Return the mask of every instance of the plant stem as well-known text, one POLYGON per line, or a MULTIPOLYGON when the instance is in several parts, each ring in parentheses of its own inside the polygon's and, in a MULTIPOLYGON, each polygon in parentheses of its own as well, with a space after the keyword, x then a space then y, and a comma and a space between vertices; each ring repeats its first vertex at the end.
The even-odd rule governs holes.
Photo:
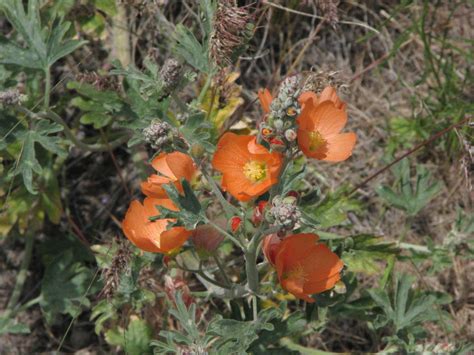
POLYGON ((212 81, 213 75, 209 74, 208 73, 206 80, 206 81, 199 95, 198 100, 197 100, 200 105, 204 99, 206 93, 212 81))
POLYGON ((34 119, 46 118, 50 119, 64 127, 64 132, 67 138, 78 148, 84 151, 97 152, 103 152, 107 151, 112 150, 125 143, 129 140, 130 136, 128 134, 118 138, 114 141, 109 143, 108 145, 96 144, 88 144, 83 142, 77 138, 64 120, 58 115, 54 112, 49 110, 46 112, 35 113, 21 106, 16 106, 16 110, 25 114, 34 119))
POLYGON ((51 76, 50 67, 48 66, 45 70, 45 83, 44 102, 44 108, 46 111, 49 107, 50 103, 51 81, 51 76))
POLYGON ((240 241, 230 234, 218 225, 209 219, 205 216, 204 215, 205 222, 211 225, 229 239, 235 244, 243 250, 245 251, 246 248, 245 247, 240 241))
MULTIPOLYGON (((229 217, 234 216, 239 214, 239 212, 237 208, 236 208, 230 203, 225 199, 219 188, 211 176, 208 175, 205 171, 205 169, 201 169, 202 174, 208 182, 214 194, 217 198, 221 204, 228 218, 229 217)), ((200 165, 199 163, 198 166, 200 165)))
POLYGON ((252 296, 253 306, 253 320, 256 322, 258 319, 258 307, 257 296, 255 295, 252 296))
POLYGON ((24 237, 26 238, 25 253, 23 257, 17 277, 15 285, 8 303, 7 308, 5 313, 8 316, 12 315, 14 312, 22 292, 26 280, 29 267, 31 261, 33 248, 34 244, 34 236, 31 234, 29 234, 24 237))
POLYGON ((218 255, 214 255, 213 258, 217 265, 225 281, 228 286, 231 286, 232 283, 228 277, 226 272, 222 264, 218 255))
POLYGON ((245 262, 247 281, 249 289, 255 294, 258 293, 259 279, 258 271, 256 263, 256 249, 253 245, 252 247, 248 249, 245 253, 245 262))

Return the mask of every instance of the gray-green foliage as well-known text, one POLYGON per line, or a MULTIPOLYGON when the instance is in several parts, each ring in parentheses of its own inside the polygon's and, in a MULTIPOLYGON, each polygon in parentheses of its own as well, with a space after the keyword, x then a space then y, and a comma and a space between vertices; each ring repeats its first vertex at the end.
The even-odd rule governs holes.
POLYGON ((82 114, 80 122, 84 124, 91 124, 96 130, 104 127, 111 123, 114 117, 122 110, 123 104, 118 94, 113 91, 100 91, 96 89, 91 85, 83 83, 71 82, 66 86, 70 89, 76 90, 81 96, 76 97, 71 100, 71 104, 81 110, 82 114))
POLYGON ((180 292, 176 296, 176 307, 170 310, 170 314, 178 321, 182 330, 178 331, 164 331, 160 332, 161 339, 153 341, 151 344, 154 348, 155 354, 159 354, 178 353, 180 349, 185 349, 194 353, 215 353, 246 354, 248 349, 254 341, 258 339, 260 333, 266 331, 271 333, 275 328, 271 321, 282 316, 282 313, 276 309, 269 309, 261 311, 258 315, 257 320, 251 321, 240 321, 233 319, 224 319, 219 315, 214 318, 207 326, 201 323, 196 317, 196 304, 191 304, 188 309, 184 303, 180 292))
POLYGON ((67 152, 63 147, 61 138, 52 134, 62 131, 63 127, 58 124, 50 122, 44 119, 42 119, 33 123, 33 129, 29 130, 25 129, 17 131, 15 135, 17 139, 21 144, 20 157, 17 166, 13 167, 10 173, 14 175, 21 175, 25 186, 30 193, 36 194, 37 190, 33 184, 33 177, 34 173, 39 175, 42 174, 43 169, 37 157, 37 144, 41 145, 46 150, 61 157, 67 156, 67 152))
POLYGON ((386 326, 392 327, 394 331, 393 335, 401 339, 408 340, 408 336, 416 333, 422 336, 424 331, 421 326, 424 322, 438 320, 442 317, 446 317, 446 314, 438 308, 440 304, 450 303, 452 298, 441 295, 439 296, 423 292, 418 292, 412 288, 414 278, 406 274, 398 274, 393 283, 393 288, 390 293, 385 289, 372 289, 368 291, 374 301, 381 309, 383 313, 377 314, 373 323, 376 329, 386 326))
POLYGON ((152 330, 145 321, 136 317, 133 317, 128 324, 127 329, 116 329, 107 331, 105 335, 107 342, 112 345, 120 346, 127 355, 142 355, 151 354, 151 349, 149 344, 152 338, 152 330))
POLYGON ((442 189, 442 183, 438 181, 432 182, 431 174, 424 166, 418 165, 416 168, 416 175, 413 184, 410 172, 410 165, 408 160, 404 159, 395 167, 394 172, 397 180, 394 188, 386 186, 381 186, 377 188, 377 192, 386 202, 395 207, 405 211, 410 216, 414 216, 430 202, 442 189))
POLYGON ((47 70, 58 60, 74 51, 86 42, 81 40, 64 39, 70 27, 70 23, 66 22, 61 19, 50 19, 51 23, 47 26, 42 26, 39 10, 40 4, 38 0, 29 0, 25 10, 22 0, 3 0, 0 4, 0 11, 3 12, 7 19, 12 25, 25 43, 26 47, 20 47, 16 41, 7 41, 0 37, 1 40, 0 63, 5 64, 14 64, 27 68, 47 70))
POLYGON ((72 317, 78 316, 85 308, 89 308, 91 304, 88 295, 97 292, 98 284, 94 283, 94 274, 92 269, 88 266, 88 262, 92 261, 91 256, 85 248, 78 242, 73 237, 67 236, 60 243, 50 239, 42 245, 43 255, 43 261, 46 267, 41 285, 41 296, 40 305, 44 315, 48 323, 53 323, 56 317, 61 314, 66 314, 72 317))

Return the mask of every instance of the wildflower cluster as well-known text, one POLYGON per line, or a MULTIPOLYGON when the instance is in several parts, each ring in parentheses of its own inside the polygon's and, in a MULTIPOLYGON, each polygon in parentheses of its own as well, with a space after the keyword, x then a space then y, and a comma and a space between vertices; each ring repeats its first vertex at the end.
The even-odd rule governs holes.
MULTIPOLYGON (((338 97, 333 87, 326 87, 319 93, 301 90, 303 83, 299 76, 291 76, 283 81, 274 100, 268 90, 260 90, 259 96, 265 115, 257 135, 241 135, 231 132, 224 133, 218 141, 211 163, 213 168, 222 174, 221 189, 238 201, 250 207, 250 213, 242 213, 221 194, 220 199, 228 219, 227 226, 210 221, 207 216, 198 218, 194 230, 187 230, 172 218, 160 217, 162 209, 175 211, 178 221, 181 212, 167 193, 166 184, 173 184, 179 193, 184 193, 182 184, 185 179, 189 183, 198 176, 191 147, 188 154, 170 149, 177 134, 175 129, 165 122, 156 122, 144 130, 144 139, 161 152, 150 163, 157 173, 150 176, 141 185, 142 192, 147 196, 142 204, 138 201, 132 202, 123 223, 124 232, 131 242, 143 250, 162 253, 174 258, 190 237, 193 245, 201 260, 207 260, 218 248, 226 237, 242 250, 245 258, 247 282, 246 292, 259 293, 259 273, 256 267, 256 255, 260 242, 267 260, 275 269, 282 288, 296 296, 309 302, 315 302, 311 295, 331 289, 339 281, 343 263, 329 247, 320 242, 316 234, 299 232, 303 226, 301 213, 298 203, 299 194, 293 190, 281 195, 283 176, 288 166, 300 152, 310 158, 335 162, 345 160, 351 155, 356 138, 354 133, 340 133, 347 120, 345 105, 338 97)), ((220 195, 221 191, 216 188, 212 191, 220 195)))

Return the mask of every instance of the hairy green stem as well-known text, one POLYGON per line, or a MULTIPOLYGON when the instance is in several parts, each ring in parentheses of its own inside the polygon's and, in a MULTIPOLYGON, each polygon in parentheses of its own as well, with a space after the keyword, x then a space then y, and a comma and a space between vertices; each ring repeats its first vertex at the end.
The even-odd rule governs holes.
POLYGON ((213 255, 213 258, 217 265, 227 285, 231 287, 232 283, 228 277, 226 272, 219 258, 217 254, 213 255))
POLYGON ((18 302, 22 292, 26 280, 29 267, 31 261, 33 248, 34 244, 34 235, 29 234, 24 237, 26 238, 25 253, 23 257, 17 277, 15 285, 8 303, 6 311, 7 317, 13 315, 17 306, 18 302))
POLYGON ((245 262, 247 281, 248 287, 252 293, 256 294, 258 292, 259 280, 259 276, 256 261, 256 248, 252 246, 252 247, 247 250, 244 255, 245 257, 245 262))
POLYGON ((48 110, 50 103, 51 83, 51 73, 49 65, 45 70, 45 83, 44 102, 44 109, 48 110))
POLYGON ((243 250, 245 251, 246 247, 237 239, 229 233, 214 222, 209 219, 205 216, 204 217, 206 223, 211 225, 220 232, 226 237, 230 240, 237 246, 243 250))
POLYGON ((25 108, 20 106, 15 106, 16 110, 25 114, 34 119, 46 118, 50 119, 64 127, 64 132, 67 138, 78 148, 84 151, 97 152, 102 152, 112 150, 125 143, 129 140, 130 136, 128 134, 118 138, 114 141, 108 144, 88 144, 83 142, 77 138, 64 120, 58 115, 54 112, 49 110, 45 112, 35 113, 25 108))
POLYGON ((238 214, 239 213, 238 209, 234 207, 234 206, 225 199, 219 188, 211 176, 208 175, 204 170, 205 169, 201 169, 202 174, 206 179, 209 183, 214 194, 217 198, 222 206, 228 218, 229 217, 234 216, 238 214))

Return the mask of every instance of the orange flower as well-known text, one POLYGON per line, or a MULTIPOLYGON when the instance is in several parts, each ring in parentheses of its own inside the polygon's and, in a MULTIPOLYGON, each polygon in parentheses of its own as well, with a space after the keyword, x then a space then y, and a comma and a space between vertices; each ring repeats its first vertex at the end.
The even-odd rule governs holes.
POLYGON ((340 273, 343 267, 343 263, 336 254, 331 251, 326 245, 317 242, 320 238, 315 234, 306 234, 302 233, 289 236, 284 239, 278 244, 276 252, 274 252, 274 262, 282 288, 293 294, 295 296, 308 302, 314 302, 314 299, 310 297, 311 294, 320 293, 330 289, 340 280, 340 273))
POLYGON ((162 253, 169 253, 182 246, 191 234, 193 232, 187 230, 183 227, 174 227, 167 231, 167 224, 175 220, 170 219, 160 219, 152 222, 148 218, 159 215, 159 213, 155 206, 158 205, 173 210, 178 210, 170 199, 159 199, 146 197, 143 205, 137 200, 132 201, 122 223, 122 229, 127 238, 135 245, 144 251, 162 253))
POLYGON ((347 121, 347 113, 340 109, 338 109, 333 101, 327 100, 316 105, 312 99, 307 99, 304 104, 303 110, 297 120, 298 124, 298 145, 305 155, 315 159, 336 162, 345 160, 351 156, 356 140, 356 135, 353 133, 340 133, 347 121))
MULTIPOLYGON (((303 107, 308 100, 312 100, 314 105, 317 105, 325 101, 333 101, 337 109, 346 110, 346 105, 338 96, 336 91, 333 87, 329 86, 322 91, 319 95, 315 93, 310 91, 304 92, 298 97, 299 104, 303 107)), ((258 95, 260 103, 265 113, 270 113, 270 105, 273 99, 271 94, 269 90, 265 88, 258 91, 258 95)))
POLYGON ((260 89, 258 92, 258 94, 259 100, 265 113, 269 113, 270 111, 270 105, 272 100, 272 96, 269 90, 265 88, 266 89, 260 89))
POLYGON ((161 185, 174 182, 178 190, 182 193, 182 187, 180 181, 181 177, 187 180, 191 180, 196 171, 196 169, 191 157, 183 153, 177 151, 168 154, 163 153, 152 160, 152 167, 161 175, 154 174, 148 177, 147 181, 141 183, 141 187, 142 191, 146 196, 154 198, 167 198, 166 192, 161 185))
POLYGON ((227 191, 240 201, 247 201, 264 193, 269 190, 271 186, 277 183, 282 163, 280 153, 270 153, 264 146, 257 144, 255 136, 240 136, 233 133, 225 133, 218 142, 217 149, 212 161, 212 166, 223 174, 221 185, 223 189, 227 191))
POLYGON ((310 91, 304 92, 300 95, 298 101, 302 107, 308 100, 312 100, 315 106, 325 101, 331 101, 335 104, 335 108, 346 111, 346 105, 338 96, 336 91, 333 87, 329 86, 322 91, 319 95, 315 93, 310 91))

